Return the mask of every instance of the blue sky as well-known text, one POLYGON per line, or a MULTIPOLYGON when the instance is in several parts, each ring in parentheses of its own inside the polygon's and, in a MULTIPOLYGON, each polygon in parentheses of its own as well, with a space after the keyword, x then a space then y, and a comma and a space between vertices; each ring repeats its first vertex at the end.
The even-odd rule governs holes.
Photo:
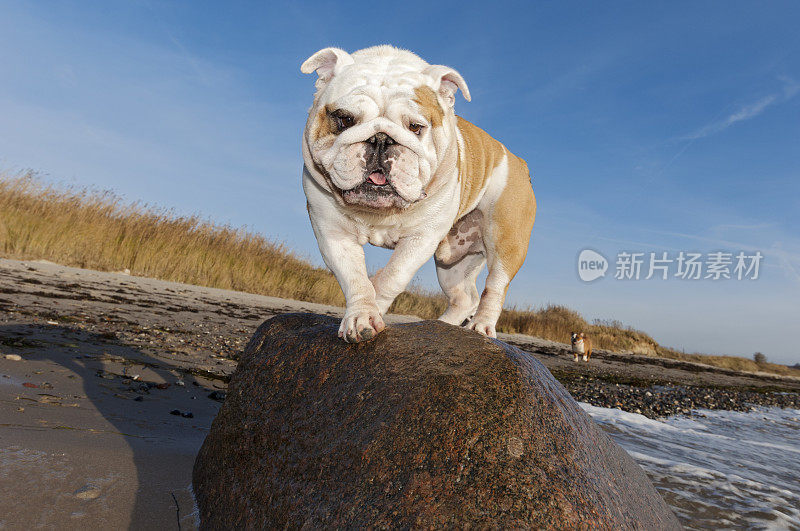
MULTIPOLYGON (((333 44, 350 51, 386 42, 415 51, 426 60, 457 67, 471 87, 472 103, 457 99, 456 112, 485 129, 530 163, 539 210, 527 262, 511 286, 508 303, 525 307, 557 302, 577 309, 588 318, 613 318, 651 333, 660 343, 688 350, 749 356, 758 349, 777 362, 800 363, 800 306, 800 160, 800 5, 796 2, 524 2, 393 3, 5 2, 0 5, 0 168, 10 173, 33 168, 50 181, 112 190, 125 197, 252 229, 286 242, 305 258, 321 263, 307 217, 301 187, 299 141, 313 91, 313 77, 300 74, 299 64, 316 50, 333 44), (614 260, 620 251, 763 252, 759 280, 614 280, 614 260), (598 250, 612 261, 608 276, 589 284, 578 280, 575 258, 584 247, 598 250)), ((435 289, 434 268, 429 262, 415 282, 435 289)), ((378 250, 368 252, 369 265, 376 269, 388 253, 378 250)))

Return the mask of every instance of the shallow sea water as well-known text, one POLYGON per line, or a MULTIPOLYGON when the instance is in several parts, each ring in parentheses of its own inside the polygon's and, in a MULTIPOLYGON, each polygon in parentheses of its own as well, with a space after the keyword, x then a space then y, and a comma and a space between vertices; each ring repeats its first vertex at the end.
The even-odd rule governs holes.
POLYGON ((699 417, 676 416, 663 420, 653 420, 640 415, 615 409, 599 408, 583 403, 580 404, 605 431, 637 461, 647 473, 656 487, 687 529, 800 529, 800 409, 761 408, 748 412, 698 410, 699 417))

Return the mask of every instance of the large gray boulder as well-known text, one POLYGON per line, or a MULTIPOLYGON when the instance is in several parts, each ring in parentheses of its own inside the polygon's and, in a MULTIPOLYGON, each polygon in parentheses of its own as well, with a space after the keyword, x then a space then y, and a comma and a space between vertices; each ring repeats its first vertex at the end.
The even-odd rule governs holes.
POLYGON ((677 520, 638 465, 600 430, 542 364, 518 349, 437 320, 392 326, 368 343, 348 344, 337 338, 338 319, 320 315, 288 314, 264 322, 251 340, 230 383, 228 395, 197 458, 194 469, 194 487, 203 528, 448 527, 640 528, 657 529, 680 528, 677 520))

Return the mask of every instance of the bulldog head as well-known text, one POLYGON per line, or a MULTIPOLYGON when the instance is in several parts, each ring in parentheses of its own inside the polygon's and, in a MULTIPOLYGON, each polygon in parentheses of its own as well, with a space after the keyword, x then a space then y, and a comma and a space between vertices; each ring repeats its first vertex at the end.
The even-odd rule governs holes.
POLYGON ((461 89, 465 99, 470 100, 468 87, 459 73, 448 67, 429 64, 411 52, 388 46, 377 46, 350 54, 337 48, 328 48, 318 51, 301 65, 302 73, 317 72, 316 92, 304 135, 306 164, 315 177, 328 179, 346 204, 374 209, 404 208, 424 198, 426 189, 448 149, 454 149, 455 123, 453 107, 457 90, 461 89))

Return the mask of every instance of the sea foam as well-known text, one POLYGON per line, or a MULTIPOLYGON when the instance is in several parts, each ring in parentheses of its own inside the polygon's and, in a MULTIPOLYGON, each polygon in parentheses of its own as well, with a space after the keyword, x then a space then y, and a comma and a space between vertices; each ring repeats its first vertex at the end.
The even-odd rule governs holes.
POLYGON ((654 420, 637 414, 580 403, 582 407, 644 468, 659 491, 688 529, 744 527, 755 529, 800 529, 800 409, 758 408, 748 412, 697 410, 693 417, 677 416, 662 420, 654 420))

